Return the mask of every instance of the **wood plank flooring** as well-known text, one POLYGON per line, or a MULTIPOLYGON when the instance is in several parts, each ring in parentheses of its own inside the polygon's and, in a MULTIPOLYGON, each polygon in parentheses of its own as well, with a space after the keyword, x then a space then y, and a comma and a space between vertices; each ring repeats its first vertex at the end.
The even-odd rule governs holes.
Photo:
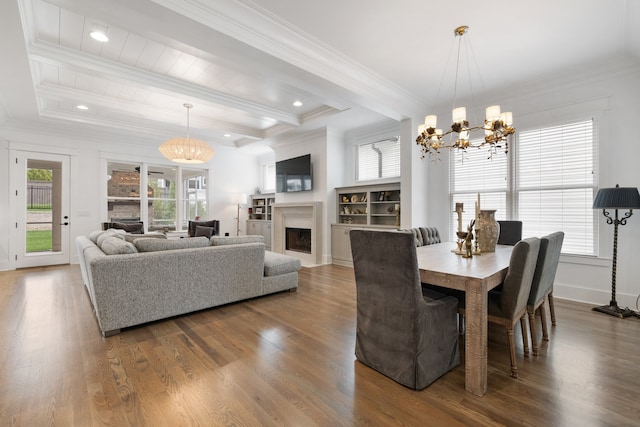
POLYGON ((640 426, 640 321, 635 318, 619 319, 590 311, 590 306, 556 299, 558 325, 550 330, 550 342, 543 342, 539 357, 523 357, 521 338, 516 338, 520 379, 511 379, 506 334, 499 328, 490 326, 488 393, 482 399, 464 391, 464 364, 459 366, 426 389, 413 392, 354 360, 355 321, 355 286, 352 269, 333 265, 301 269, 298 292, 287 292, 229 305, 124 330, 121 334, 106 339, 101 336, 77 265, 0 272, 0 426, 355 426, 467 426, 523 425, 534 426, 640 426))

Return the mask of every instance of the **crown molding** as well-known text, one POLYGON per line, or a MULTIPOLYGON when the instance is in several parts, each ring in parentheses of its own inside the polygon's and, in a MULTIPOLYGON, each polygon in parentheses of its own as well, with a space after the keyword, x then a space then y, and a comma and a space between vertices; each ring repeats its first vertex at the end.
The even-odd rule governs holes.
POLYGON ((339 86, 353 93, 363 106, 398 120, 406 116, 411 117, 415 112, 424 110, 424 103, 410 92, 386 79, 340 52, 278 17, 250 0, 218 0, 214 2, 203 0, 151 0, 153 2, 273 56, 339 86))

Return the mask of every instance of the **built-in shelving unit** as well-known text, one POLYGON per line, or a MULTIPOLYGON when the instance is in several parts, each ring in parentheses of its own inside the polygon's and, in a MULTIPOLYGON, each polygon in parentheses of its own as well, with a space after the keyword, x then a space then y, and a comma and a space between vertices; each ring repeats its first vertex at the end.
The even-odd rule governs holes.
POLYGON ((272 206, 275 202, 275 194, 271 193, 269 194, 263 194, 253 195, 248 215, 251 220, 266 220, 270 221, 272 214, 272 206))
POLYGON ((337 202, 337 224, 362 225, 370 225, 392 227, 399 227, 400 211, 400 187, 399 183, 377 185, 336 188, 337 202))
POLYGON ((354 229, 387 229, 400 228, 400 183, 395 183, 336 188, 337 205, 337 223, 332 225, 332 262, 341 265, 352 266, 352 261, 349 232, 354 229))

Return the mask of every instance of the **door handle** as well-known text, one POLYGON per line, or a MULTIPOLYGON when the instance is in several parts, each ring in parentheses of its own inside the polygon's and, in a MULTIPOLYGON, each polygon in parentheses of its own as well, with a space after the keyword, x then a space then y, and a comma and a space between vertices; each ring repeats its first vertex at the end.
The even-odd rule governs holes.
POLYGON ((61 223, 60 225, 64 225, 65 226, 69 225, 69 222, 63 222, 65 223, 61 223))

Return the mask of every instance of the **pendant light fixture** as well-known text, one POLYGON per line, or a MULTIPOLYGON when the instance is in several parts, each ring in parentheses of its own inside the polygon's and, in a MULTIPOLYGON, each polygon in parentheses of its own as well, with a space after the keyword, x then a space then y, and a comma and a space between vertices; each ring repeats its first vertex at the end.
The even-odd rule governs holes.
POLYGON ((204 163, 208 161, 215 155, 215 151, 206 143, 198 139, 189 137, 189 110, 194 106, 187 103, 182 105, 187 109, 187 133, 186 138, 180 137, 171 139, 163 143, 159 148, 160 152, 168 159, 174 162, 181 163, 195 164, 204 163))

